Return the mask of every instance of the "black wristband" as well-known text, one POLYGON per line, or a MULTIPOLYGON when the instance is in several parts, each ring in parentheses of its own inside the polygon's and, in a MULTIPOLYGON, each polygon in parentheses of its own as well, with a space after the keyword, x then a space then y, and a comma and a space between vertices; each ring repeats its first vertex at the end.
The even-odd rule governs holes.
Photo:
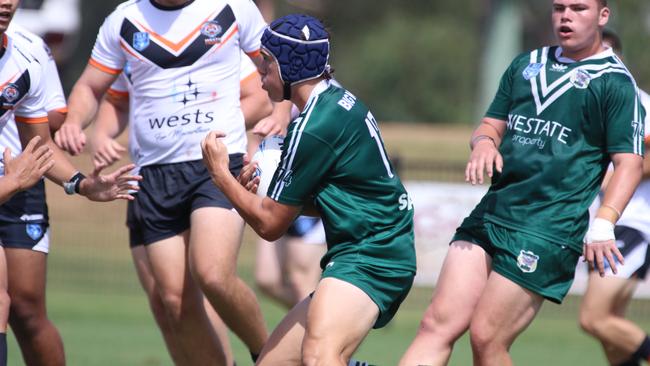
POLYGON ((71 195, 76 193, 79 194, 80 186, 81 181, 86 178, 81 172, 76 172, 73 176, 68 182, 64 182, 63 184, 64 190, 66 194, 71 195))

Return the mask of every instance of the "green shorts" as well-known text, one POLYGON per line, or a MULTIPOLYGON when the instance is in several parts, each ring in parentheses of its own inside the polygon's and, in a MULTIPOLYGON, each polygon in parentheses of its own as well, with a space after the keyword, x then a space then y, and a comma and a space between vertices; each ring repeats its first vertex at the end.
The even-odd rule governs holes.
POLYGON ((562 302, 572 284, 575 273, 575 269, 581 254, 567 246, 561 245, 524 232, 512 230, 471 216, 465 219, 454 235, 452 242, 461 240, 473 243, 482 247, 492 258, 492 270, 521 286, 558 304, 562 302))
POLYGON ((346 260, 343 258, 334 258, 326 267, 322 274, 322 278, 332 277, 347 282, 357 287, 367 294, 371 299, 379 308, 379 316, 373 327, 375 329, 385 326, 394 316, 402 302, 406 297, 412 286, 415 275, 413 271, 386 267, 346 260))

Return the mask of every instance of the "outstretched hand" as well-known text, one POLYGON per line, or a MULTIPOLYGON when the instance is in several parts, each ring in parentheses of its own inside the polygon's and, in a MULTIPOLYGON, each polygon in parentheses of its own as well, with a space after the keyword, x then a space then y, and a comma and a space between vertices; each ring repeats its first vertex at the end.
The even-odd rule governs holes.
POLYGON ((123 153, 124 153, 128 150, 114 139, 109 137, 99 139, 99 138, 94 139, 91 146, 93 151, 92 158, 95 168, 100 167, 106 167, 111 165, 121 159, 123 153))
POLYGON ((475 144, 466 167, 465 176, 465 181, 473 184, 483 184, 485 172, 491 178, 493 177, 495 168, 498 173, 502 172, 503 166, 503 159, 497 147, 492 139, 482 139, 475 144))
POLYGON ((129 192, 138 191, 139 187, 132 182, 142 180, 142 176, 129 174, 135 167, 133 163, 121 167, 112 173, 107 175, 99 175, 104 166, 100 166, 94 169, 90 175, 81 181, 80 186, 80 193, 93 201, 98 201, 102 202, 111 201, 118 199, 133 200, 134 198, 129 192))
POLYGON ((54 139, 55 142, 61 149, 66 151, 73 156, 80 154, 83 150, 86 144, 86 136, 85 134, 79 125, 72 123, 63 123, 60 128, 55 134, 54 139))
POLYGON ((41 140, 41 136, 36 136, 29 141, 21 154, 14 158, 11 155, 11 149, 5 148, 3 155, 5 172, 4 173, 5 177, 14 181, 19 191, 29 188, 38 182, 43 176, 47 172, 54 166, 54 161, 52 160, 53 152, 46 143, 38 147, 37 146, 41 140))

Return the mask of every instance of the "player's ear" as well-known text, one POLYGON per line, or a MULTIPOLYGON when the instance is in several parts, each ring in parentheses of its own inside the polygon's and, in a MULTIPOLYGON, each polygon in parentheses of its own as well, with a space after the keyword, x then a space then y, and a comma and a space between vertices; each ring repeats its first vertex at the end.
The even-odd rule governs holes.
POLYGON ((600 9, 598 24, 601 28, 605 27, 605 26, 608 22, 610 13, 610 9, 609 8, 605 6, 600 9))

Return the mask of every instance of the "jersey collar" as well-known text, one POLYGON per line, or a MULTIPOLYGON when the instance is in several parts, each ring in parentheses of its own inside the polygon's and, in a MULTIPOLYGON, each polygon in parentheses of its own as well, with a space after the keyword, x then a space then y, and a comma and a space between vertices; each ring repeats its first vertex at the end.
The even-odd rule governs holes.
MULTIPOLYGON (((611 48, 608 48, 601 52, 586 58, 580 61, 580 62, 589 60, 602 59, 609 57, 611 57, 615 55, 611 48)), ((567 57, 562 56, 562 47, 558 46, 555 51, 555 56, 556 60, 562 63, 567 64, 578 62, 578 61, 572 59, 567 57)))
POLYGON ((193 3, 196 0, 189 0, 183 3, 183 4, 172 6, 168 6, 162 5, 158 3, 154 0, 150 0, 151 5, 160 10, 166 11, 170 11, 179 10, 193 3))
POLYGON ((311 92, 306 104, 305 105, 309 104, 312 99, 316 97, 329 88, 332 84, 331 80, 327 79, 323 79, 317 84, 315 86, 311 92))

